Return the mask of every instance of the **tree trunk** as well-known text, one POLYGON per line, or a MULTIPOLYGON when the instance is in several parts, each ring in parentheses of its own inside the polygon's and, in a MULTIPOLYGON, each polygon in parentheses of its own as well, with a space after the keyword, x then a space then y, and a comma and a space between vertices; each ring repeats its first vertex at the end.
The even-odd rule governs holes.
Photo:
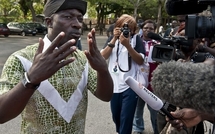
POLYGON ((133 16, 136 21, 137 15, 137 8, 139 7, 134 7, 134 16, 133 16))
POLYGON ((32 21, 35 22, 36 20, 36 15, 35 11, 33 7, 33 3, 32 3, 28 5, 32 15, 32 21))
POLYGON ((159 28, 161 24, 162 16, 162 0, 158 0, 158 10, 157 23, 157 28, 155 32, 158 33, 159 32, 159 28))

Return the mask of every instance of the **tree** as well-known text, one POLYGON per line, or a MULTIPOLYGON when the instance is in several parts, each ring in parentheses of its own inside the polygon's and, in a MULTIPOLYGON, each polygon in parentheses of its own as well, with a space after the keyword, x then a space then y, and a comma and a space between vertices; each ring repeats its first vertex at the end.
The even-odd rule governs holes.
POLYGON ((155 32, 158 33, 159 31, 159 27, 161 26, 162 16, 162 8, 165 1, 166 0, 158 0, 158 10, 157 23, 157 28, 155 32))
POLYGON ((1 5, 0 3, 0 10, 1 8, 0 13, 0 18, 3 20, 1 21, 8 23, 6 22, 11 19, 7 18, 11 15, 9 14, 18 8, 13 7, 16 5, 17 5, 15 1, 16 0, 0 0, 1 5))
POLYGON ((144 3, 146 1, 144 0, 129 0, 129 2, 133 5, 134 9, 134 13, 133 16, 135 19, 136 21, 138 14, 137 16, 137 11, 140 5, 144 3))
POLYGON ((36 14, 33 4, 35 3, 37 5, 41 5, 38 3, 41 3, 41 0, 19 0, 20 7, 23 12, 24 18, 27 19, 27 15, 29 11, 30 10, 32 18, 33 23, 36 19, 36 14))

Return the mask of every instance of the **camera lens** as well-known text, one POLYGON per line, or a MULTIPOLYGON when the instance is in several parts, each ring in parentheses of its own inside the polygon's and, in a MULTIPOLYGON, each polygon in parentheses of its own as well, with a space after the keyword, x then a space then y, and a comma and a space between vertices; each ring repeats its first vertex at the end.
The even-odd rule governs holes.
POLYGON ((200 16, 192 15, 188 15, 188 17, 186 19, 186 25, 185 34, 187 35, 188 39, 203 38, 207 38, 205 37, 209 38, 214 37, 215 31, 215 18, 213 17, 200 16))
POLYGON ((128 38, 129 37, 129 33, 130 31, 128 27, 128 24, 126 23, 122 26, 124 27, 120 30, 123 32, 124 37, 128 38))
POLYGON ((129 31, 128 30, 124 30, 123 33, 123 34, 127 39, 129 36, 129 31))
POLYGON ((214 37, 214 29, 215 31, 214 22, 214 18, 207 17, 203 16, 199 16, 198 18, 197 16, 196 29, 196 36, 199 38, 210 37, 214 37))

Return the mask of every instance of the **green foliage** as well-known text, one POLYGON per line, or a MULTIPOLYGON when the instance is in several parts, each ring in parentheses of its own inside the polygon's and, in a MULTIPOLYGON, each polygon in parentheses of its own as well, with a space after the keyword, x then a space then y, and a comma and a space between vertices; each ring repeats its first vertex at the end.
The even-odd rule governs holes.
POLYGON ((12 21, 16 21, 20 16, 21 12, 20 7, 16 0, 0 0, 0 21, 3 22, 7 23, 12 21))
POLYGON ((96 5, 90 4, 92 3, 88 2, 87 13, 88 13, 88 17, 91 18, 96 18, 96 12, 95 7, 96 9, 96 5))
MULTIPOLYGON (((134 8, 137 7, 137 12, 138 18, 147 19, 149 18, 156 19, 158 15, 158 0, 85 0, 88 2, 88 6, 87 10, 89 18, 93 18, 98 19, 101 17, 101 19, 109 18, 113 18, 113 19, 120 16, 125 13, 132 15, 134 14, 134 8), (134 5, 137 4, 139 5, 134 5)), ((44 2, 44 0, 0 0, 0 21, 28 21, 32 20, 33 17, 32 12, 37 15, 38 14, 42 14, 43 10, 44 2), (33 9, 30 9, 31 6, 33 6, 33 9)), ((162 17, 165 18, 171 18, 171 17, 167 15, 166 11, 162 7, 162 17)))

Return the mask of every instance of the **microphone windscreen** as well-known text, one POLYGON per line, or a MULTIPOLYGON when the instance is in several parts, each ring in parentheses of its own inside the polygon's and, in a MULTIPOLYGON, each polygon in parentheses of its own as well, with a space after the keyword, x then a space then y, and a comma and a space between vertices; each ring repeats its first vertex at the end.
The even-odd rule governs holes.
POLYGON ((162 99, 176 106, 182 107, 185 108, 193 108, 200 111, 212 114, 215 114, 215 83, 214 66, 210 65, 207 65, 203 63, 196 63, 187 62, 183 63, 181 62, 172 61, 164 63, 163 63, 158 66, 153 72, 153 75, 151 83, 152 86, 155 94, 156 95, 162 99))
POLYGON ((192 14, 199 13, 207 9, 207 4, 198 4, 198 1, 196 0, 190 0, 186 1, 182 0, 166 0, 165 4, 166 10, 169 15, 179 15, 192 14), (182 9, 184 10, 181 10, 182 9))

